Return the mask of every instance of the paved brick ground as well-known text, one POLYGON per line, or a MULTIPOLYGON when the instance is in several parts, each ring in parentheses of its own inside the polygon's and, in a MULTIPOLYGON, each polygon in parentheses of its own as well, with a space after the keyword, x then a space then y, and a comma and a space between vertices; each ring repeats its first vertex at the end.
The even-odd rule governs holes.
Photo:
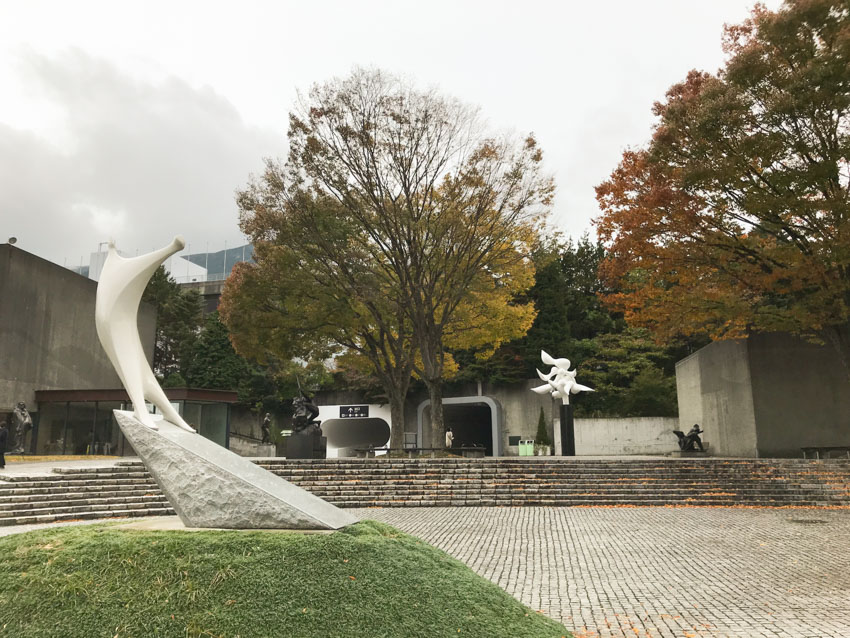
POLYGON ((388 522, 443 549, 529 606, 565 623, 580 638, 638 637, 811 638, 850 638, 850 510, 691 508, 528 508, 462 508, 364 509, 355 511, 362 517, 388 522))

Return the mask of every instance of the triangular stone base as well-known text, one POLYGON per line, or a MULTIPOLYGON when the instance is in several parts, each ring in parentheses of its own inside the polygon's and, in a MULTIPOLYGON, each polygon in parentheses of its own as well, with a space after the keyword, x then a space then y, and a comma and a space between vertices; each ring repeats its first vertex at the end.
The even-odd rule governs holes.
POLYGON ((164 421, 158 421, 159 430, 154 430, 140 423, 132 413, 115 410, 116 419, 122 431, 183 522, 188 527, 243 529, 272 528, 307 529, 336 529, 358 522, 355 517, 209 440, 164 421))

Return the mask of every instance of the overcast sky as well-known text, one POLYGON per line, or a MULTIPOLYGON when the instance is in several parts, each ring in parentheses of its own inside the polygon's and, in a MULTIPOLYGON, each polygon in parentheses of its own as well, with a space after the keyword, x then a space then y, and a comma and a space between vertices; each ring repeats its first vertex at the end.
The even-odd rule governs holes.
POLYGON ((723 24, 744 20, 753 3, 747 0, 611 0, 607 2, 461 1, 215 2, 122 2, 0 0, 0 242, 16 235, 19 247, 61 264, 76 266, 112 236, 125 253, 145 252, 183 233, 193 252, 242 244, 233 192, 262 168, 262 157, 285 155, 287 114, 298 90, 348 72, 356 65, 381 67, 481 107, 493 128, 536 133, 558 187, 552 225, 574 237, 591 228, 590 220, 598 214, 593 187, 610 175, 624 149, 647 141, 652 125, 651 105, 692 68, 714 71, 722 64, 721 33, 723 24))

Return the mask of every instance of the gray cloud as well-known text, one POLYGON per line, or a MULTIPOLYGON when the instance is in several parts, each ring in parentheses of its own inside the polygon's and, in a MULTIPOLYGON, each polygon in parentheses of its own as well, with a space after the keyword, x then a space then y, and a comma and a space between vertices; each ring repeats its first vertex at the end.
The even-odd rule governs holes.
POLYGON ((105 61, 74 50, 56 58, 29 53, 22 56, 22 70, 33 93, 62 110, 63 137, 59 143, 0 124, 0 233, 19 236, 19 247, 60 263, 67 258, 69 265, 75 265, 110 237, 129 250, 146 250, 167 242, 176 233, 184 234, 194 253, 209 243, 211 248, 220 248, 226 239, 232 245, 240 240, 233 191, 246 183, 251 172, 262 169, 262 157, 284 153, 285 141, 280 133, 247 125, 232 104, 210 88, 196 88, 175 77, 156 84, 135 79, 105 61))

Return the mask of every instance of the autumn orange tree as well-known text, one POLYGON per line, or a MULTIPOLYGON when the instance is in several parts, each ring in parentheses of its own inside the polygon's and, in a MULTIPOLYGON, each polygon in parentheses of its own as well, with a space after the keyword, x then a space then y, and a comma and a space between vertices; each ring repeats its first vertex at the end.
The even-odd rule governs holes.
POLYGON ((299 197, 297 208, 278 202, 279 193, 275 173, 269 173, 240 193, 238 201, 242 211, 241 229, 253 239, 254 262, 243 262, 236 265, 223 290, 220 311, 229 329, 234 347, 239 353, 261 362, 295 358, 315 362, 341 355, 374 376, 380 383, 389 400, 392 420, 391 445, 400 448, 403 441, 404 403, 410 383, 416 349, 409 326, 394 293, 370 259, 370 255, 358 246, 359 228, 348 223, 336 200, 299 197))
MULTIPOLYGON (((533 265, 528 256, 553 190, 552 180, 541 172, 542 155, 533 136, 522 139, 488 133, 476 110, 430 90, 419 90, 403 80, 376 70, 355 70, 349 77, 314 86, 290 115, 289 154, 286 162, 268 160, 265 173, 238 194, 242 228, 258 248, 258 268, 244 268, 233 282, 232 304, 235 310, 242 288, 276 286, 276 295, 256 294, 258 301, 280 300, 276 315, 290 314, 286 320, 271 321, 265 328, 277 331, 281 351, 292 351, 297 343, 330 343, 368 355, 375 350, 368 342, 395 344, 388 356, 370 359, 376 373, 389 366, 402 377, 408 366, 427 384, 431 400, 432 445, 443 442, 442 381, 451 360, 447 344, 489 352, 498 344, 524 334, 535 317, 532 305, 517 302, 518 293, 533 284, 533 265), (309 316, 298 318, 299 302, 309 316)), ((226 305, 223 314, 240 349, 240 330, 254 330, 226 305)))
POLYGON ((649 327, 659 336, 706 333, 715 338, 736 338, 754 331, 785 331, 832 343, 850 373, 850 171, 850 11, 846 0, 788 0, 775 12, 758 5, 744 24, 726 27, 724 34, 725 66, 716 74, 692 71, 683 82, 673 86, 653 110, 658 119, 648 146, 625 152, 618 167, 596 191, 602 214, 595 222, 609 253, 600 272, 620 291, 605 298, 612 307, 623 311, 630 324, 649 327))

